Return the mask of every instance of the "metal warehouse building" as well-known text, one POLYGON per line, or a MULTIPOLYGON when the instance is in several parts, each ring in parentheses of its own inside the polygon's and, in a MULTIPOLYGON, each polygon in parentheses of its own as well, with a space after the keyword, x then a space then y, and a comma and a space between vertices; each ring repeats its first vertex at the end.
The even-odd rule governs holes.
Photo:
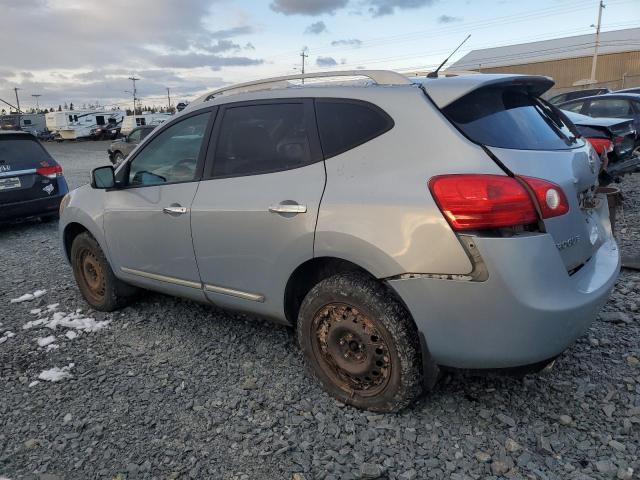
MULTIPOLYGON (((579 88, 590 78, 595 44, 595 34, 584 35, 471 51, 448 68, 452 70, 468 70, 486 73, 515 73, 551 76, 556 82, 553 93, 579 88)), ((601 32, 598 53, 595 86, 609 87, 611 90, 640 86, 640 28, 601 32)))

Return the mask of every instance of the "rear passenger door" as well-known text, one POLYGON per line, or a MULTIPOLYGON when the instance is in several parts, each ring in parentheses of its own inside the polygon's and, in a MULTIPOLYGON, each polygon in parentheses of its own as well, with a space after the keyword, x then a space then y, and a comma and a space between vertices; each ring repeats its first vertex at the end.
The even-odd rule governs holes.
POLYGON ((220 306, 248 310, 278 319, 283 319, 284 288, 291 273, 299 264, 313 257, 314 232, 320 203, 325 183, 325 170, 316 130, 312 99, 281 99, 277 100, 234 103, 221 106, 211 138, 204 179, 200 184, 192 206, 192 233, 197 262, 207 298, 220 306))

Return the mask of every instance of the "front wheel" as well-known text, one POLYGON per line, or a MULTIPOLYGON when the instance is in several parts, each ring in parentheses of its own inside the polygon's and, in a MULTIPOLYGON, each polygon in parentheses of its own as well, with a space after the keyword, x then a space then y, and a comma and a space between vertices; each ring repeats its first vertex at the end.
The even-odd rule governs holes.
POLYGON ((138 289, 116 278, 99 244, 89 233, 85 232, 77 236, 73 241, 71 249, 71 262, 75 279, 82 294, 91 307, 100 311, 114 311, 129 304, 138 289))
POLYGON ((325 279, 312 288, 303 301, 298 318, 298 340, 310 369, 328 393, 340 401, 358 408, 381 412, 396 412, 413 402, 422 392, 422 366, 419 337, 415 326, 409 314, 385 287, 361 272, 350 272, 325 279))

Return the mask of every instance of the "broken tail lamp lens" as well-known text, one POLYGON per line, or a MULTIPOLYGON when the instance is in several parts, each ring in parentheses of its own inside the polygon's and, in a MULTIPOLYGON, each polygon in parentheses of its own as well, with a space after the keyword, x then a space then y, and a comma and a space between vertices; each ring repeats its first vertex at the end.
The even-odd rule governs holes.
POLYGON ((453 174, 433 177, 429 182, 429 188, 439 208, 451 226, 455 231, 490 229, 532 224, 538 222, 538 209, 543 219, 566 214, 569 209, 566 197, 560 186, 548 181, 531 177, 512 177, 496 175, 470 174, 453 174))
POLYGON ((613 149, 613 143, 609 139, 601 138, 586 138, 591 144, 598 154, 598 155, 602 155, 603 152, 611 152, 613 149))
POLYGON ((56 178, 57 176, 62 174, 62 168, 60 165, 57 165, 53 166, 41 167, 36 170, 36 173, 42 176, 44 176, 48 178, 56 178))

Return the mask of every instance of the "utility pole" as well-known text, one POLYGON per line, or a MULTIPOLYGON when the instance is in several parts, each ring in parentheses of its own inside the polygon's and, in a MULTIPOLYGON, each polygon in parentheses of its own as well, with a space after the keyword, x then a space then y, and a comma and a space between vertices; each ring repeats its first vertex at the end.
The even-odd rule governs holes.
POLYGON ((596 31, 594 53, 592 62, 591 77, 590 76, 591 83, 596 83, 596 72, 598 52, 600 40, 601 21, 602 17, 602 12, 605 7, 605 5, 602 0, 600 0, 599 3, 597 25, 595 25, 596 31))
POLYGON ((168 105, 168 109, 170 112, 171 108, 171 103, 170 92, 170 88, 168 87, 166 89, 167 91, 168 105))
POLYGON ((42 95, 40 94, 32 94, 32 97, 34 97, 36 101, 36 111, 38 114, 39 110, 39 102, 38 98, 42 95))
POLYGON ((20 88, 16 87, 14 89, 16 99, 17 109, 19 114, 21 112, 20 107, 18 92, 19 89, 20 91, 20 88))
MULTIPOLYGON (((300 55, 302 59, 302 68, 301 70, 303 77, 305 73, 305 60, 308 56, 309 55, 305 53, 305 49, 303 49, 300 54, 300 55)), ((302 84, 304 84, 304 78, 302 78, 302 84)))
POLYGON ((136 81, 140 80, 141 79, 134 77, 136 76, 132 76, 127 78, 132 81, 133 85, 133 115, 135 119, 136 113, 136 104, 137 96, 136 98, 137 92, 136 85, 136 81))

